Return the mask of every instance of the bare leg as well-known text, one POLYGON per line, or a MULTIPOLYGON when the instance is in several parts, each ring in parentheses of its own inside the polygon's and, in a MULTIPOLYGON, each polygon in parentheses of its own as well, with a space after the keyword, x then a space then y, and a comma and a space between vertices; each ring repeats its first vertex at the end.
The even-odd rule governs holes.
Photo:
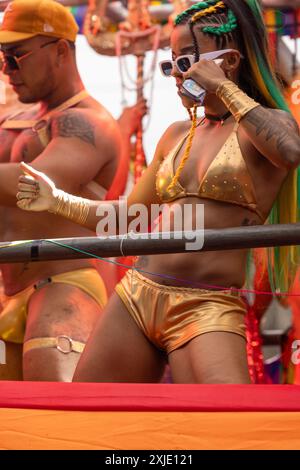
POLYGON ((233 384, 250 383, 250 379, 248 370, 246 348, 246 342, 243 337, 233 333, 223 332, 212 332, 204 334, 198 336, 182 347, 170 353, 169 360, 172 372, 172 376, 175 383, 204 383, 208 384, 219 383, 229 383, 233 384))
MULTIPOLYGON (((54 283, 46 286, 34 293, 30 300, 28 307, 28 317, 25 336, 25 341, 35 338, 39 338, 56 337, 60 335, 66 335, 76 341, 86 343, 90 334, 94 327, 98 318, 101 314, 102 310, 95 300, 78 288, 62 283, 54 283)), ((47 381, 61 381, 68 382, 72 381, 73 376, 75 369, 80 357, 80 353, 72 352, 68 354, 64 354, 55 348, 39 348, 30 350, 24 355, 23 362, 23 366, 24 380, 47 381)))
POLYGON ((125 306, 117 294, 113 294, 88 343, 77 367, 74 377, 74 381, 81 382, 157 382, 161 379, 165 365, 165 355, 154 347, 143 334, 129 314, 125 306))
MULTIPOLYGON (((11 380, 9 381, 17 380, 22 381, 22 355, 23 345, 9 342, 5 342, 5 364, 0 363, 0 380, 11 380)), ((0 272, 0 315, 3 308, 1 300, 3 295, 3 290, 1 274, 0 272)))

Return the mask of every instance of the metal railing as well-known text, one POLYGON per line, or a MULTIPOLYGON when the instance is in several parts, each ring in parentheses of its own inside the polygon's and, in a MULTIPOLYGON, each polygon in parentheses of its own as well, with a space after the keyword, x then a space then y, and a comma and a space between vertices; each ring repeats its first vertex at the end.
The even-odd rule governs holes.
POLYGON ((0 243, 0 264, 54 260, 80 259, 93 257, 112 257, 180 253, 187 252, 232 250, 265 247, 300 245, 300 223, 283 225, 271 225, 217 229, 210 229, 202 231, 172 232, 136 234, 128 234, 110 237, 89 237, 9 242, 0 243), (193 251, 186 249, 186 245, 196 238, 204 241, 201 249, 193 251))

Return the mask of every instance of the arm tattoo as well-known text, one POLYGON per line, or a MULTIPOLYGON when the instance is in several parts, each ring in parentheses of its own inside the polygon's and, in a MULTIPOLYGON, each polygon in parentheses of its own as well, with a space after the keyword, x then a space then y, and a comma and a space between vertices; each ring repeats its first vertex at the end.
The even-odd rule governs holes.
POLYGON ((297 124, 293 118, 286 115, 284 119, 279 116, 274 116, 274 114, 268 110, 259 107, 252 110, 246 115, 245 119, 256 128, 256 135, 258 136, 264 132, 266 141, 273 139, 278 151, 283 153, 289 151, 291 138, 299 136, 299 129, 297 124))
POLYGON ((95 138, 94 127, 89 120, 84 114, 72 111, 68 111, 53 119, 52 128, 53 136, 59 136, 67 138, 77 137, 87 143, 92 145, 96 148, 95 138))

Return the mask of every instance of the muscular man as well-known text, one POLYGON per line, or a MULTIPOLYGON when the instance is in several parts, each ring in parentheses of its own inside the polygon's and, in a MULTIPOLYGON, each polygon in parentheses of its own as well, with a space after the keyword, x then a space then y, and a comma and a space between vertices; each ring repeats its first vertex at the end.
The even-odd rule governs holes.
MULTIPOLYGON (((55 182, 66 190, 93 199, 103 198, 114 178, 121 152, 122 137, 117 123, 103 106, 93 99, 84 89, 76 64, 74 43, 78 29, 73 17, 66 8, 53 0, 16 0, 8 5, 0 32, 0 41, 3 57, 4 71, 22 103, 32 103, 34 107, 4 121, 0 129, 0 196, 1 216, 0 241, 89 236, 93 233, 48 213, 43 217, 25 213, 16 208, 15 194, 20 173, 19 161, 29 162, 36 168, 50 175, 55 182)), ((9 354, 13 344, 24 344, 23 359, 24 380, 51 380, 70 381, 82 350, 106 300, 106 292, 101 278, 88 260, 1 265, 6 298, 0 318, 0 339, 7 341, 8 367, 16 368, 16 364, 9 354)), ((4 378, 16 378, 18 374, 9 374, 4 378)))

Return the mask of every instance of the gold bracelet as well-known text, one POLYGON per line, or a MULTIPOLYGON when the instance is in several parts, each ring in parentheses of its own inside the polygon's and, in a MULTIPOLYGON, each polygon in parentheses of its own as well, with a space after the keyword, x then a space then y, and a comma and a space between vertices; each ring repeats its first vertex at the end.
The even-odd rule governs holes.
POLYGON ((71 220, 77 224, 84 225, 88 217, 91 204, 90 200, 79 197, 74 196, 67 193, 61 190, 56 190, 55 199, 55 205, 53 209, 49 210, 49 212, 59 215, 71 220))
POLYGON ((261 105, 251 98, 244 92, 232 81, 226 80, 221 83, 217 88, 216 93, 217 97, 221 99, 225 105, 232 114, 237 122, 239 123, 244 116, 249 112, 259 106, 261 105))

